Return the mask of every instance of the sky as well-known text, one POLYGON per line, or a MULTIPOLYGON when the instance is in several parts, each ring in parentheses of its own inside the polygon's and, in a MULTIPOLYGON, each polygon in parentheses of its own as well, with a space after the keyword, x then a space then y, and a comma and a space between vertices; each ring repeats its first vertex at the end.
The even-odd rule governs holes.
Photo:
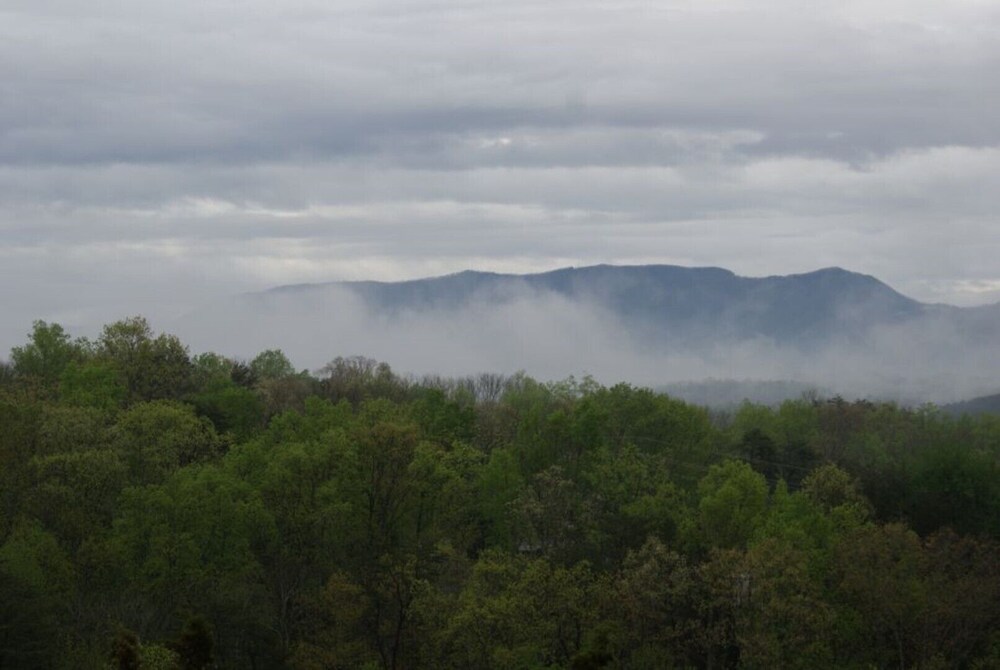
POLYGON ((627 1, 251 0, 3 0, 0 14, 0 352, 22 341, 34 318, 81 326, 139 313, 163 318, 230 294, 284 284, 349 279, 397 280, 471 269, 522 272, 598 263, 721 266, 750 277, 801 272, 835 265, 877 276, 905 294, 924 301, 971 305, 1000 301, 1000 3, 990 0, 753 0, 627 1))

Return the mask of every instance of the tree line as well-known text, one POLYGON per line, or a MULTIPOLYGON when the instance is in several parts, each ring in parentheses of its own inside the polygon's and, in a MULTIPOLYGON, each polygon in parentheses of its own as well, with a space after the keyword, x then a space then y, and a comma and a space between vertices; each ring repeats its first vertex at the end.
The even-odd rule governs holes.
POLYGON ((39 323, 0 371, 0 668, 127 668, 462 669, 609 668, 1000 668, 1000 417, 948 417, 934 408, 834 399, 800 399, 773 408, 749 404, 723 416, 628 383, 608 387, 587 379, 542 383, 523 374, 409 379, 366 357, 337 358, 316 374, 296 370, 282 352, 270 349, 245 362, 210 353, 192 355, 183 343, 137 317, 106 325, 97 340, 73 339, 57 324, 39 323))

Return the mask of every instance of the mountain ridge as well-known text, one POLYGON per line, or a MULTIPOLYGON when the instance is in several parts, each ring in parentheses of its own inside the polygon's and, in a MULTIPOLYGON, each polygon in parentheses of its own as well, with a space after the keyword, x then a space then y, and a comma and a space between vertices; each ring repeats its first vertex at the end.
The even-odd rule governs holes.
POLYGON ((394 282, 372 281, 340 281, 280 286, 255 294, 268 296, 314 293, 338 289, 350 291, 379 314, 434 310, 455 311, 474 303, 509 303, 524 295, 553 294, 566 299, 594 304, 625 321, 628 329, 642 340, 663 339, 688 344, 704 339, 707 332, 739 340, 761 337, 808 348, 810 342, 823 343, 832 337, 853 339, 852 334, 876 325, 898 323, 930 313, 936 308, 909 298, 874 277, 833 266, 800 274, 745 277, 719 266, 691 267, 672 265, 620 265, 601 264, 579 267, 571 266, 539 273, 517 274, 467 270, 445 275, 394 282))
POLYGON ((556 287, 570 275, 581 277, 600 273, 633 274, 670 274, 672 280, 685 275, 689 278, 695 275, 738 283, 750 283, 769 284, 787 282, 849 281, 856 287, 863 285, 878 289, 899 299, 926 307, 954 307, 958 309, 968 309, 942 303, 925 303, 904 295, 873 275, 851 271, 839 266, 829 266, 806 272, 757 276, 739 275, 731 270, 716 266, 685 266, 669 264, 645 264, 635 265, 595 264, 582 266, 568 266, 532 273, 509 273, 468 269, 446 274, 392 281, 380 280, 338 280, 280 285, 246 294, 255 295, 340 287, 370 289, 439 285, 460 281, 522 281, 533 287, 556 287))
POLYGON ((792 381, 851 395, 952 401, 996 392, 1000 369, 1000 306, 966 307, 923 303, 902 294, 875 277, 833 266, 799 274, 743 277, 723 268, 668 265, 619 266, 603 264, 526 274, 468 271, 398 282, 342 281, 280 286, 215 303, 174 322, 173 329, 204 349, 215 349, 220 341, 235 342, 243 352, 278 347, 317 369, 337 355, 366 355, 415 373, 467 374, 483 371, 524 371, 547 379, 590 373, 608 381, 628 381, 652 386, 713 377, 792 381))
POLYGON ((733 271, 719 266, 685 266, 673 264, 637 264, 633 265, 600 263, 591 265, 575 266, 567 266, 535 272, 521 273, 488 271, 469 268, 450 273, 398 280, 334 280, 280 285, 249 293, 253 294, 321 287, 352 285, 391 285, 419 283, 455 279, 462 277, 521 278, 537 278, 575 272, 586 272, 602 270, 663 270, 693 272, 712 272, 743 280, 767 280, 801 278, 829 275, 849 276, 874 282, 894 291, 890 286, 873 275, 857 272, 838 266, 829 266, 801 273, 777 274, 754 276, 737 274, 733 271))

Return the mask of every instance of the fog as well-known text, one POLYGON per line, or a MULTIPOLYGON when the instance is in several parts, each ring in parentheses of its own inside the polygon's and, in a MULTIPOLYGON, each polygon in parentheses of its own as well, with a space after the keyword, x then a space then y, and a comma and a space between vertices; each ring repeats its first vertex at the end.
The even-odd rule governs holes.
MULTIPOLYGON (((997 391, 1000 368, 1000 340, 963 332, 962 322, 955 322, 959 310, 942 310, 920 320, 859 333, 807 351, 760 338, 739 341, 708 337, 698 344, 656 341, 628 329, 617 314, 592 302, 574 300, 552 293, 524 289, 497 300, 495 295, 477 294, 459 306, 391 310, 372 307, 347 288, 333 286, 242 295, 236 299, 211 303, 180 318, 154 321, 154 326, 177 334, 194 352, 209 351, 246 359, 267 348, 281 348, 297 367, 315 371, 337 356, 361 355, 387 362, 400 374, 459 376, 481 372, 524 372, 543 381, 590 375, 605 384, 623 381, 650 387, 703 379, 792 381, 851 398, 889 399, 906 403, 949 402, 997 391)), ((995 313, 982 313, 979 320, 991 322, 987 332, 997 333, 995 313)))

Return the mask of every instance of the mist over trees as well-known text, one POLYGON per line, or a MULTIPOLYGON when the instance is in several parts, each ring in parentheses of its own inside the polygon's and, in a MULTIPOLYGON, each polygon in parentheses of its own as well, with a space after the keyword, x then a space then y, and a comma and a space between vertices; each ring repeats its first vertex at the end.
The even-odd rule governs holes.
POLYGON ((335 357, 316 374, 298 370, 283 352, 270 348, 244 361, 209 352, 193 355, 183 342, 136 317, 106 325, 95 340, 74 339, 60 326, 39 321, 0 373, 0 668, 497 668, 994 668, 1000 663, 1000 420, 996 415, 953 416, 934 408, 812 397, 715 413, 645 388, 571 378, 546 384, 523 374, 410 378, 371 358, 335 357))
MULTIPOLYGON (((1000 307, 961 308, 921 303, 899 293, 873 277, 835 268, 788 276, 742 277, 721 268, 607 265, 561 269, 537 274, 509 275, 468 271, 450 275, 398 282, 339 282, 290 286, 233 297, 181 316, 166 325, 195 347, 209 350, 224 346, 249 358, 279 342, 288 355, 313 370, 329 362, 331 341, 348 351, 361 351, 402 371, 463 377, 486 369, 511 373, 522 369, 539 378, 556 379, 584 372, 609 385, 623 380, 653 388, 709 379, 778 381, 852 397, 878 397, 904 403, 953 402, 995 392, 1000 359, 1000 307)), ((703 398, 727 404, 725 389, 671 387, 699 402, 703 398)), ((760 387, 753 391, 763 399, 795 398, 802 392, 760 387)))

